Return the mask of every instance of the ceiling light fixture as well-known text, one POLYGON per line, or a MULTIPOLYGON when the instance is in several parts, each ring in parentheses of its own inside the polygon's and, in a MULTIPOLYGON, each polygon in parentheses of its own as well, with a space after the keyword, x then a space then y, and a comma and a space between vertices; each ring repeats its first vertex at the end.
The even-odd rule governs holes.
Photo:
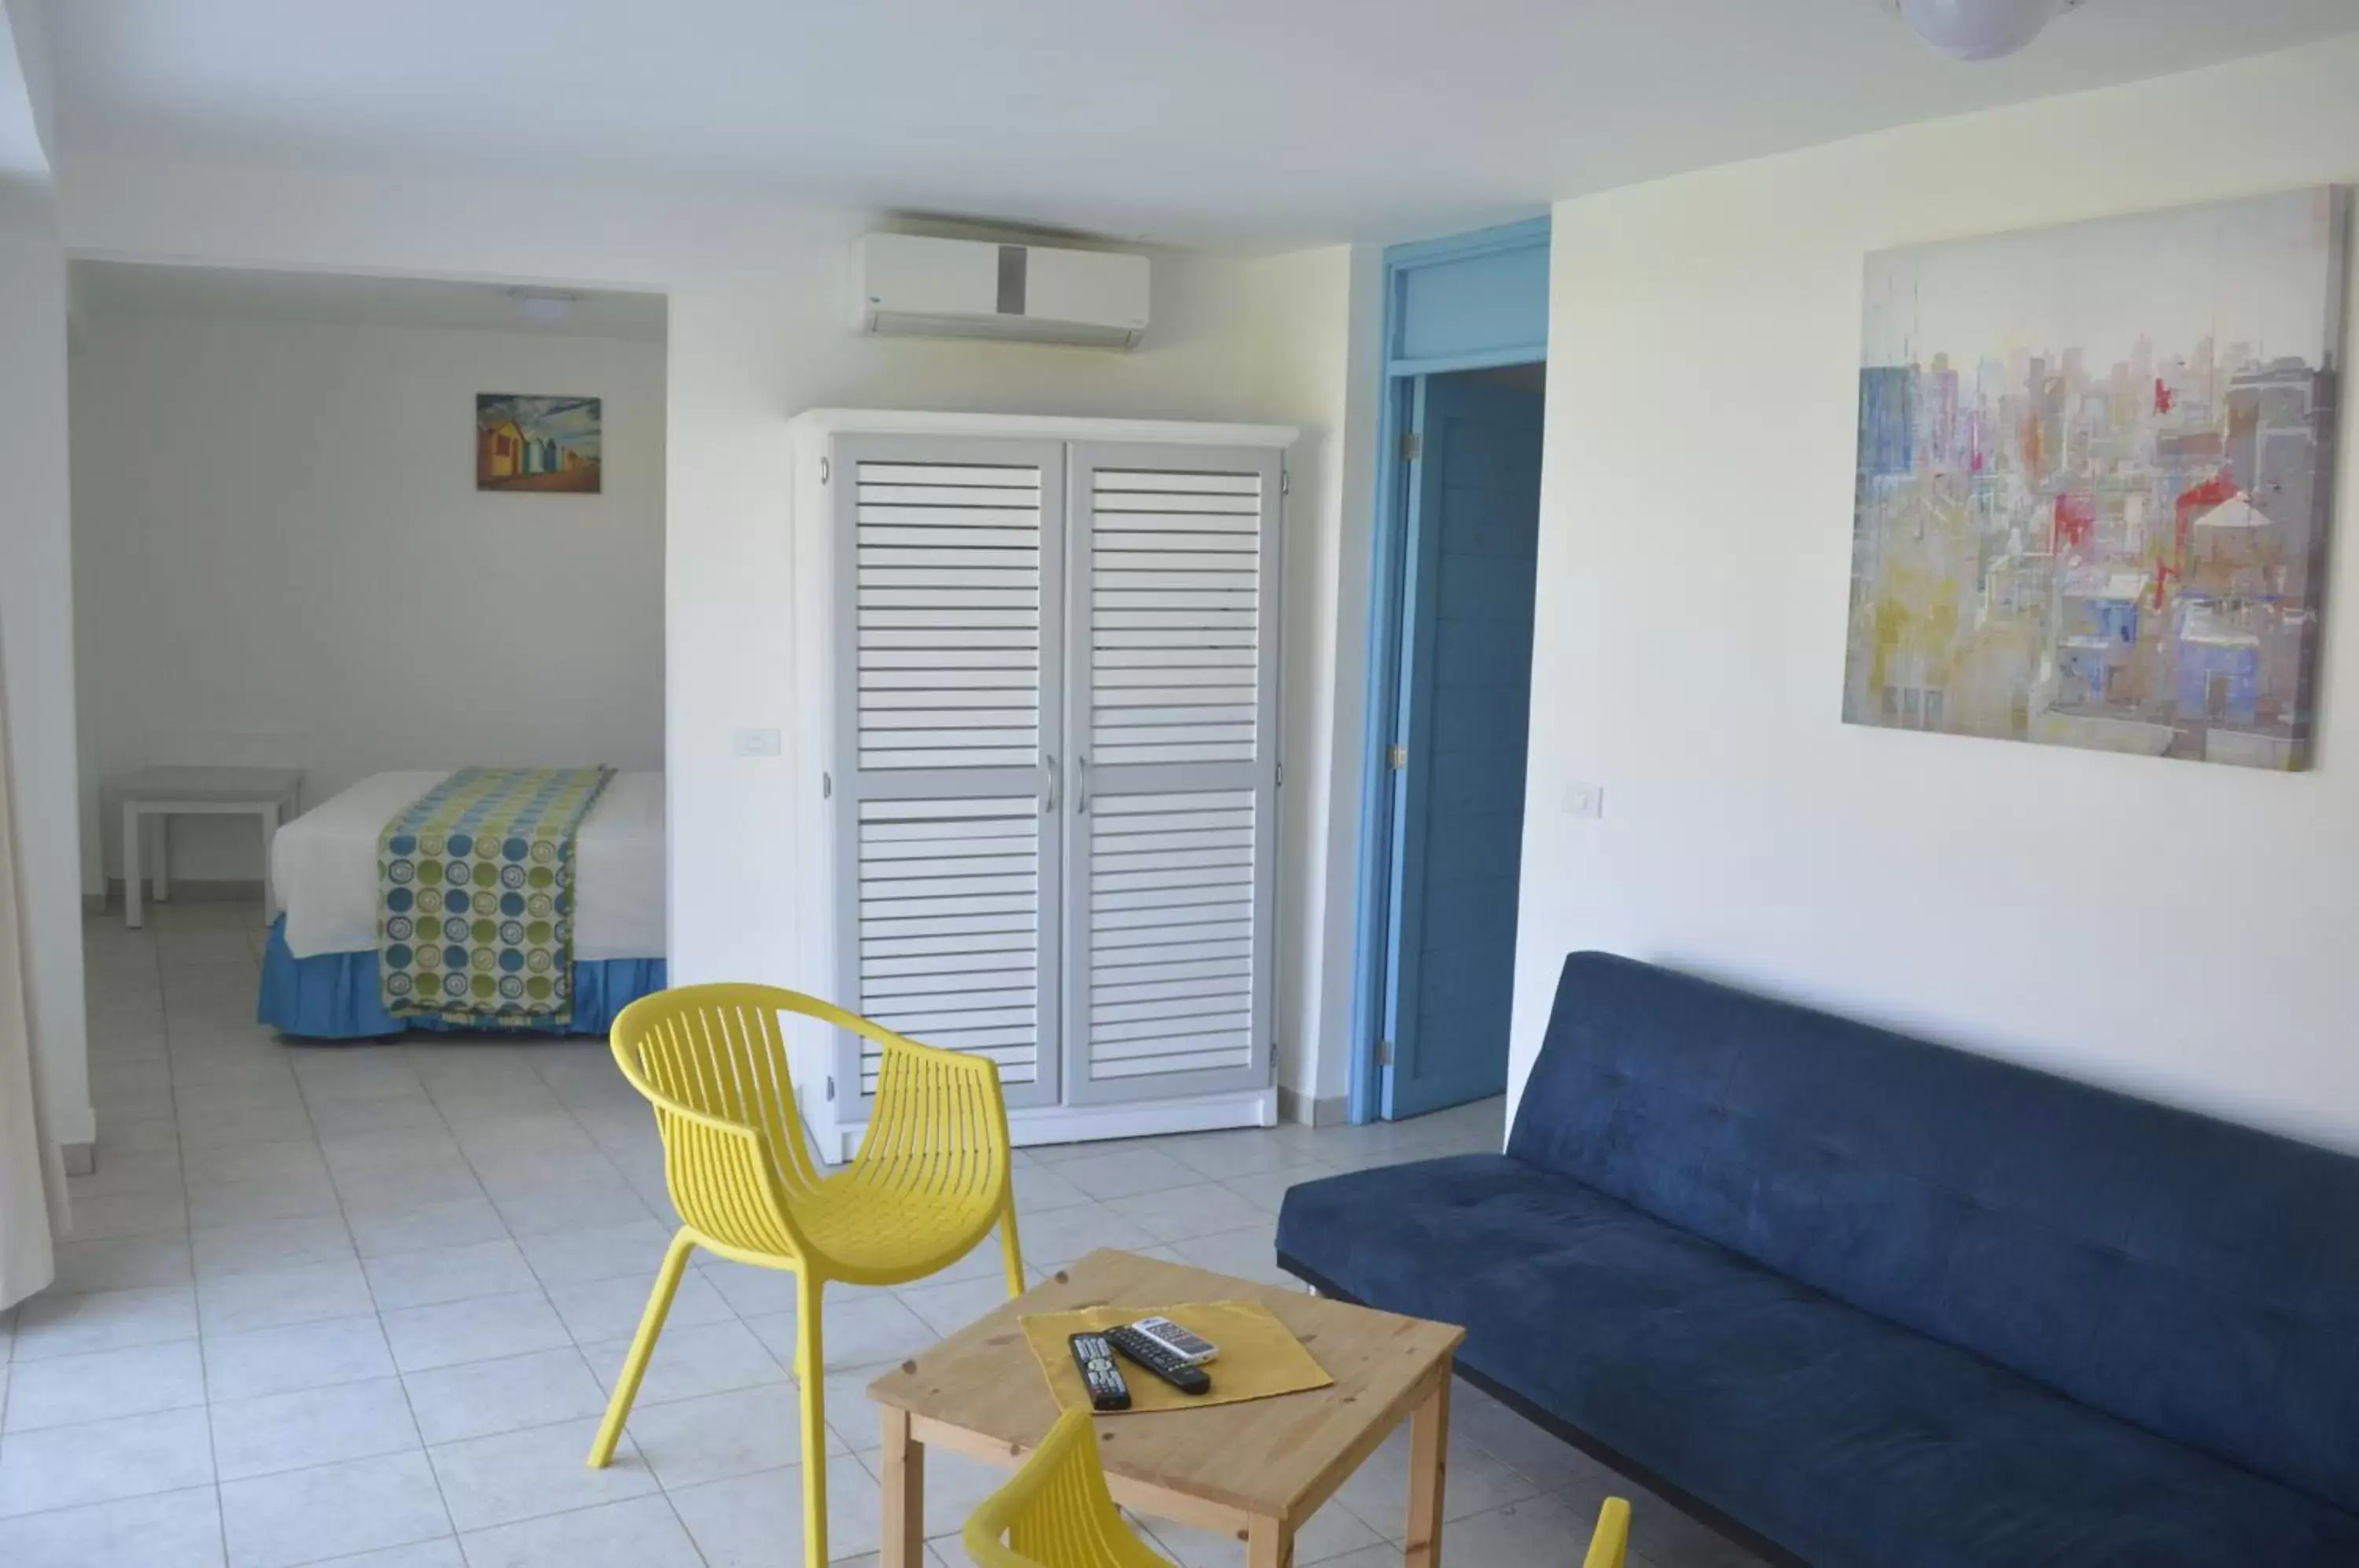
POLYGON ((580 294, 564 291, 523 288, 511 288, 506 292, 517 314, 526 321, 538 325, 551 326, 562 324, 571 319, 581 298, 580 294))
POLYGON ((2015 53, 2031 43, 2056 15, 2076 7, 2083 0, 1898 0, 1898 8, 1912 28, 1938 51, 1952 59, 1973 61, 1994 60, 2015 53))

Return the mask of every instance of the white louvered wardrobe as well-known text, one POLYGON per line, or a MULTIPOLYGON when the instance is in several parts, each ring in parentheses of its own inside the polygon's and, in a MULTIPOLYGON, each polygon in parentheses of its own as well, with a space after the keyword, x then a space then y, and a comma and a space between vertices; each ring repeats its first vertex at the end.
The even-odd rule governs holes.
MULTIPOLYGON (((1290 429, 1093 419, 821 410, 791 420, 795 500, 799 984, 925 1042, 989 1055, 999 1063, 1016 1142, 1031 1144, 1272 1122, 1281 516, 1290 429)), ((855 1147, 875 1091, 875 1052, 846 1032, 813 1027, 798 1040, 796 1068, 807 1121, 831 1156, 855 1147)))

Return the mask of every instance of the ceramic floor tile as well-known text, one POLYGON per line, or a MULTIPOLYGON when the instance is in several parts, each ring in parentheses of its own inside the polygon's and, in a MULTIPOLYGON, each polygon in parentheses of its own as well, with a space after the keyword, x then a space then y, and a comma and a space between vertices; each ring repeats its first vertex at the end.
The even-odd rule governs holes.
POLYGON ((1269 1212, 1221 1184, 1205 1180, 1195 1184, 1147 1192, 1105 1202, 1105 1208, 1138 1225, 1160 1243, 1171 1244, 1214 1234, 1268 1225, 1269 1212))
MULTIPOLYGON (((935 1343, 940 1336, 904 1303, 888 1293, 827 1302, 822 1322, 821 1343, 827 1368, 833 1370, 898 1361, 935 1343)), ((783 1313, 750 1318, 745 1322, 781 1365, 792 1368, 796 1346, 796 1313, 783 1313)))
POLYGON ((534 1290, 539 1283, 514 1242, 503 1236, 495 1240, 399 1253, 368 1259, 364 1266, 371 1293, 381 1311, 534 1290))
POLYGON ((92 1241, 129 1236, 179 1235, 187 1229, 187 1200, 177 1186, 86 1196, 72 1204, 73 1240, 92 1241))
POLYGON ((422 1448, 401 1381, 391 1377, 217 1403, 211 1408, 215 1464, 220 1478, 227 1481, 422 1448))
POLYGON ((357 1259, 347 1259, 205 1279, 197 1288, 201 1318, 206 1334, 227 1334, 360 1315, 375 1307, 366 1279, 357 1259))
MULTIPOLYGON (((1158 1239, 1135 1223, 1095 1202, 1019 1216, 1019 1241, 1027 1265, 1038 1266, 1075 1261, 1101 1247, 1134 1250, 1156 1245, 1158 1239)), ((1192 1182, 1192 1176, 1183 1171, 1181 1184, 1192 1182)))
MULTIPOLYGON (((644 1314, 654 1279, 652 1273, 644 1278, 628 1276, 564 1284, 549 1288, 547 1296, 578 1343, 594 1343, 635 1334, 644 1314)), ((690 1326, 731 1320, 735 1315, 727 1302, 698 1270, 684 1273, 667 1314, 667 1325, 690 1326)))
MULTIPOLYGON (((1409 1469, 1409 1431, 1405 1421, 1337 1490, 1335 1500, 1391 1540, 1399 1541, 1405 1532, 1409 1469)), ((1538 1496, 1539 1488, 1532 1483, 1453 1431, 1449 1446, 1444 1519, 1452 1520, 1538 1496)))
POLYGON ((380 1321, 373 1314, 207 1338, 203 1346, 211 1398, 217 1401, 256 1397, 386 1377, 395 1373, 394 1364, 380 1321))
POLYGON ((944 1284, 929 1282, 897 1289, 896 1294, 933 1330, 937 1337, 947 1337, 1009 1301, 1005 1278, 994 1275, 944 1284))
MULTIPOLYGON (((1348 1555, 1373 1547, 1383 1547, 1391 1553, 1390 1563, 1398 1564, 1401 1548, 1388 1544, 1379 1532, 1338 1504, 1332 1501, 1314 1515, 1295 1536, 1293 1563, 1299 1568, 1348 1555)), ((1145 1528, 1181 1568, 1245 1568, 1245 1545, 1232 1536, 1154 1519, 1145 1528)), ((1572 1568, 1570 1558, 1563 1568, 1572 1568)))
POLYGON ((335 1558, 319 1563, 312 1568, 469 1568, 458 1538, 451 1537, 335 1558))
POLYGON ((608 1180, 560 1181, 547 1185, 493 1191, 493 1200, 513 1234, 519 1237, 651 1220, 659 1217, 618 1174, 608 1180))
MULTIPOLYGON (((786 1368, 747 1325, 734 1320, 709 1324, 682 1326, 668 1323, 644 1375, 636 1403, 641 1407, 787 1380, 786 1368)), ((624 1364, 631 1340, 620 1338, 582 1345, 582 1353, 602 1389, 610 1391, 624 1364)))
POLYGON ((348 1203, 343 1214, 360 1256, 366 1260, 408 1253, 463 1247, 507 1239, 506 1228, 487 1198, 476 1195, 392 1211, 348 1203))
POLYGON ((96 1352, 197 1337, 197 1313, 194 1290, 177 1286, 93 1292, 77 1295, 37 1294, 19 1308, 13 1358, 19 1363, 53 1356, 96 1352))
POLYGON ((658 1490, 658 1482, 639 1456, 627 1432, 607 1468, 592 1470, 584 1461, 599 1422, 585 1419, 434 1446, 429 1451, 453 1522, 461 1533, 644 1495, 658 1490))
POLYGON ((0 1561, 12 1568, 223 1568, 223 1550, 216 1491, 209 1486, 60 1509, 0 1521, 0 1561))
POLYGON ((255 1221, 196 1229, 189 1238, 199 1279, 351 1260, 355 1253, 343 1219, 333 1213, 299 1217, 255 1221))
MULTIPOLYGON (((800 1464, 799 1391, 791 1383, 779 1383, 635 1409, 628 1421, 630 1436, 660 1485, 669 1489, 800 1464)), ((830 1454, 847 1452, 841 1440, 831 1436, 830 1454)))
POLYGON ((38 1431, 8 1433, 0 1443, 0 1518, 202 1485, 214 1478, 204 1410, 188 1409, 123 1417, 38 1431))
POLYGON ((196 1342, 179 1341, 117 1350, 31 1361, 13 1368, 7 1386, 5 1430, 15 1432, 204 1404, 206 1396, 202 1360, 196 1342))
MULTIPOLYGON (((526 1258, 545 1288, 628 1277, 652 1283, 672 1236, 673 1229, 655 1220, 642 1220, 578 1230, 541 1233, 525 1238, 519 1243, 526 1258)), ((773 1273, 777 1271, 740 1269, 744 1272, 773 1273)))
POLYGON ((1279 1213, 1287 1191, 1298 1183, 1321 1179, 1339 1173, 1335 1169, 1321 1162, 1220 1178, 1220 1183, 1272 1216, 1279 1213))
POLYGON ((230 1568, 285 1568, 450 1536, 453 1532, 430 1465, 424 1454, 409 1453, 343 1463, 223 1484, 221 1498, 230 1568))
POLYGON ((380 1316, 397 1364, 404 1374, 569 1345, 572 1340, 563 1323, 539 1291, 386 1312, 380 1316))
POLYGON ((50 1289, 60 1294, 76 1294, 104 1290, 188 1285, 193 1280, 189 1241, 178 1233, 160 1236, 135 1236, 87 1241, 60 1241, 56 1247, 57 1277, 50 1289))
MULTIPOLYGON (((757 1473, 669 1492, 670 1503, 690 1531, 710 1568, 802 1568, 801 1474, 797 1467, 757 1473)), ((876 1481, 856 1459, 847 1456, 829 1461, 827 1475, 830 1524, 829 1554, 837 1562, 875 1550, 883 1500, 876 1481)))
POLYGON ((705 1563, 666 1497, 649 1497, 471 1532, 462 1538, 469 1568, 705 1568, 705 1563))
POLYGON ((1254 1228, 1194 1238, 1169 1244, 1180 1258, 1195 1266, 1266 1284, 1299 1288, 1299 1282, 1277 1268, 1276 1261, 1274 1220, 1254 1228))
POLYGON ((1091 1155, 1060 1163, 1053 1173, 1099 1203, 1147 1192, 1187 1185, 1203 1180, 1202 1174, 1149 1146, 1091 1155))
POLYGON ((580 1352, 571 1346, 407 1375, 404 1379, 421 1434, 429 1444, 440 1444, 603 1413, 607 1394, 580 1352))
MULTIPOLYGON (((716 1289, 738 1314, 746 1318, 797 1311, 800 1285, 794 1273, 714 1258, 700 1264, 696 1270, 716 1289)), ((657 1269, 651 1264, 639 1277, 651 1281, 657 1269)))

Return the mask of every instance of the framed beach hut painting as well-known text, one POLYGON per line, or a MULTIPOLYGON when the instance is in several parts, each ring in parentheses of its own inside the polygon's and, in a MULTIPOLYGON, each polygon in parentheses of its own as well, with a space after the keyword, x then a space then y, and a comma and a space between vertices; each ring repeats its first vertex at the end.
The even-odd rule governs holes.
POLYGON ((2273 769, 2302 768, 2310 757, 2333 495, 2345 278, 2345 193, 2319 188, 1875 254, 1867 258, 1845 716, 1849 722, 2273 769))
POLYGON ((581 397, 484 393, 476 397, 476 475, 477 490, 599 494, 602 490, 602 398, 581 397))

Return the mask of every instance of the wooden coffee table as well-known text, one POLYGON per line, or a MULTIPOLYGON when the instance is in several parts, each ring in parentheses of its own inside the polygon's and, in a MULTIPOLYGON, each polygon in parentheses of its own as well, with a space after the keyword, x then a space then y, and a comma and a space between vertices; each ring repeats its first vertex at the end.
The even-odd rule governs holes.
POLYGON ((1018 1324, 1018 1316, 1111 1303, 1157 1310, 1192 1301, 1248 1300, 1263 1302, 1300 1339, 1335 1382, 1321 1389, 1197 1410, 1098 1418, 1099 1451, 1114 1497, 1136 1512, 1234 1535, 1247 1543, 1249 1568, 1288 1568, 1294 1533, 1406 1416, 1413 1424, 1405 1563, 1411 1568, 1437 1568, 1440 1557, 1452 1356, 1465 1331, 1456 1326, 1390 1314, 1117 1251, 1101 1249, 872 1383, 867 1392, 882 1408, 884 1447, 883 1568, 919 1568, 923 1557, 923 1451, 933 1443, 1012 1468, 1042 1440, 1060 1412, 1018 1324))

